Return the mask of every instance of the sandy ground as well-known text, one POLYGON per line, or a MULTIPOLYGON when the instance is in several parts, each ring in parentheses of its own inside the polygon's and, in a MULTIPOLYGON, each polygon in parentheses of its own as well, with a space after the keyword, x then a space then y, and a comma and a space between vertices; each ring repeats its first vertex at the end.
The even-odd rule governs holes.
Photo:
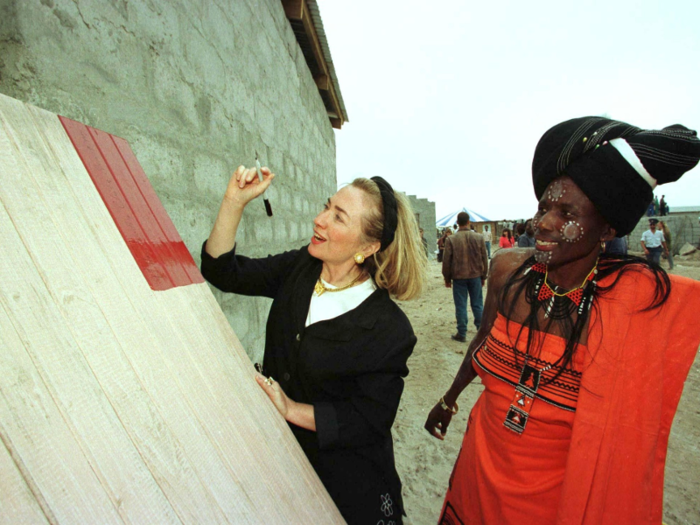
MULTIPOLYGON (((444 287, 438 262, 430 261, 428 289, 419 300, 401 303, 412 324, 419 341, 409 362, 410 373, 406 380, 405 388, 394 429, 397 468, 403 481, 403 492, 408 518, 406 522, 412 525, 424 525, 437 523, 449 477, 460 448, 468 414, 483 388, 478 379, 469 386, 459 399, 460 413, 453 419, 445 440, 441 442, 428 434, 423 428, 428 412, 449 386, 462 361, 468 344, 453 342, 449 336, 456 331, 451 290, 444 287)), ((665 478, 664 521, 668 524, 700 524, 700 408, 697 403, 700 393, 700 359, 696 359, 687 380, 671 432, 665 478)), ((696 254, 686 257, 676 257, 673 273, 700 280, 700 255, 696 254)), ((469 325, 468 340, 475 335, 474 326, 469 325)))

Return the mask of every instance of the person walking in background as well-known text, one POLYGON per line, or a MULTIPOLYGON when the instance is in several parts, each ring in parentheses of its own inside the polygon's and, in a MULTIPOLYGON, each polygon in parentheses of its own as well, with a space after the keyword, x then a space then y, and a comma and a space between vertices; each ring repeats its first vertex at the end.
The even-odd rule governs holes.
POLYGON ((518 245, 518 240, 521 234, 524 234, 524 230, 525 228, 524 223, 516 223, 516 224, 513 230, 512 230, 514 245, 518 245))
POLYGON ((444 251, 445 241, 448 237, 452 235, 452 230, 448 227, 443 230, 442 236, 438 239, 437 243, 439 252, 438 253, 438 262, 442 262, 443 258, 444 251))
POLYGON ((424 234, 424 230, 423 228, 419 228, 420 240, 424 250, 426 258, 429 258, 428 242, 426 238, 425 240, 424 234))
POLYGON ((656 264, 660 264, 661 252, 668 253, 668 249, 665 240, 663 232, 657 229, 658 220, 652 217, 649 221, 649 229, 644 232, 641 239, 641 244, 647 260, 656 264))
POLYGON ((672 235, 670 230, 665 221, 659 221, 658 228, 662 231, 665 241, 667 249, 667 256, 669 264, 669 269, 672 270, 674 266, 673 255, 672 235))
POLYGON ((467 296, 469 296, 475 326, 478 330, 481 324, 483 308, 482 286, 485 282, 488 271, 488 257, 483 236, 470 230, 470 216, 465 212, 460 212, 457 217, 459 231, 446 239, 442 265, 442 271, 446 288, 452 288, 457 324, 457 333, 451 336, 453 340, 460 342, 466 342, 466 337, 468 321, 467 310, 467 296))
POLYGON ((626 255, 628 251, 628 244, 626 236, 616 237, 609 241, 605 242, 604 253, 611 254, 626 255))
POLYGON ((665 195, 662 195, 662 197, 659 203, 659 212, 661 216, 664 216, 668 214, 668 209, 667 204, 665 199, 665 195))
POLYGON ((528 219, 525 223, 523 227, 523 232, 518 239, 518 247, 522 247, 526 248, 529 247, 535 247, 535 243, 534 232, 532 226, 532 220, 528 219))
POLYGON ((512 248, 514 245, 514 240, 509 229, 504 229, 501 236, 499 240, 499 246, 501 249, 508 248, 512 248))
POLYGON ((488 258, 491 259, 491 250, 492 234, 490 225, 486 224, 483 227, 482 235, 484 239, 487 251, 488 258))
POLYGON ((652 217, 655 213, 655 211, 654 200, 652 199, 648 205, 646 214, 648 217, 652 217))

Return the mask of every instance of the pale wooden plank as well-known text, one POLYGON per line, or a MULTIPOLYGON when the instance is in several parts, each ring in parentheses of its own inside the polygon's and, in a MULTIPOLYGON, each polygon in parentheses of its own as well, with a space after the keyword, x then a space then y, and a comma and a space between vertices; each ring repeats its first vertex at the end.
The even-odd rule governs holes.
POLYGON ((246 369, 235 366, 217 325, 196 314, 203 306, 197 302, 194 287, 207 288, 204 283, 173 289, 167 294, 153 293, 162 303, 163 308, 170 316, 179 336, 185 343, 186 352, 180 359, 189 359, 198 369, 191 374, 199 373, 203 380, 201 386, 191 381, 184 385, 190 402, 203 417, 203 421, 213 435, 217 428, 227 428, 241 436, 237 441, 215 440, 226 458, 234 458, 245 478, 252 499, 265 498, 270 488, 255 482, 261 478, 273 483, 278 497, 287 506, 298 506, 299 519, 313 521, 313 517, 334 507, 323 507, 328 502, 319 496, 326 494, 295 439, 288 439, 289 430, 286 423, 253 379, 254 370, 249 360, 246 369), (299 490, 292 493, 282 488, 297 484, 299 490), (299 484, 301 475, 306 475, 307 483, 299 484), (307 503, 301 507, 297 504, 302 497, 307 503), (258 456, 265 453, 266 461, 262 463, 258 456), (306 490, 314 485, 316 490, 306 490))
MULTIPOLYGON (((196 285, 207 293, 209 307, 216 305, 219 319, 224 319, 225 327, 204 330, 204 334, 216 334, 215 343, 208 338, 192 337, 193 330, 182 330, 197 325, 189 314, 193 311, 192 304, 181 304, 174 310, 188 314, 164 324, 162 318, 169 319, 173 308, 166 303, 155 309, 151 297, 164 297, 172 292, 153 292, 145 287, 137 285, 138 279, 119 274, 125 292, 146 320, 150 316, 154 321, 153 330, 159 340, 168 341, 167 350, 163 355, 164 362, 172 369, 183 395, 214 441, 232 471, 250 478, 251 482, 244 485, 247 493, 254 501, 259 512, 271 512, 270 519, 290 519, 288 510, 278 514, 270 503, 270 488, 261 483, 261 479, 277 479, 288 504, 305 518, 318 509, 331 514, 335 523, 339 521, 339 515, 287 427, 253 380, 250 363, 236 340, 239 350, 232 353, 221 333, 222 329, 234 339, 233 333, 205 285, 196 285), (260 434, 260 415, 252 416, 251 406, 262 407, 270 421, 262 421, 266 433, 260 434), (300 492, 312 502, 308 505, 299 505, 300 492), (304 490, 289 491, 290 484, 304 490), (184 348, 178 340, 184 338, 187 342, 184 348), (240 434, 251 430, 255 433, 249 436, 240 434), (211 348, 219 348, 213 354, 211 348), (244 449, 252 443, 249 451, 244 449), (246 388, 239 387, 247 382, 246 388), (300 484, 300 474, 304 482, 300 484)), ((81 199, 90 189, 84 178, 76 176, 79 167, 65 164, 62 169, 69 176, 74 193, 85 211, 85 220, 96 225, 104 222, 99 213, 104 213, 92 198, 81 199)), ((120 239, 117 232, 110 232, 111 240, 100 239, 100 243, 111 265, 123 258, 123 253, 118 250, 120 239)), ((68 163, 69 152, 61 152, 61 162, 68 163)), ((56 149, 59 141, 51 140, 52 148, 56 149)), ((93 264, 92 267, 101 268, 102 264, 93 264)), ((35 117, 40 118, 39 112, 34 111, 35 117)), ((133 269, 126 261, 129 272, 133 269)), ((192 285, 181 290, 191 290, 192 285)))
MULTIPOLYGON (((190 458, 153 402, 153 394, 160 395, 158 389, 149 391, 141 385, 141 378, 133 371, 116 332, 137 334, 130 351, 137 351, 149 342, 149 330, 144 327, 140 330, 130 317, 132 309, 127 306, 126 312, 105 321, 102 305, 98 305, 88 283, 83 282, 75 276, 84 276, 80 264, 100 264, 90 259, 90 254, 84 251, 84 238, 73 238, 80 250, 72 254, 64 240, 65 231, 83 223, 80 219, 69 223, 57 219, 76 215, 74 202, 56 200, 66 196, 65 185, 54 184, 49 171, 45 170, 47 150, 34 134, 21 134, 21 130, 30 128, 32 122, 23 120, 22 107, 9 110, 5 106, 3 119, 12 121, 13 140, 22 142, 21 161, 27 163, 22 179, 12 181, 10 195, 19 188, 34 193, 34 200, 41 202, 42 212, 29 219, 24 227, 33 258, 39 267, 64 316, 71 321, 71 327, 81 344, 85 359, 103 387, 110 392, 109 399, 115 408, 131 439, 138 449, 137 455, 146 460, 150 471, 147 477, 138 476, 143 492, 128 484, 136 481, 112 472, 113 477, 106 481, 118 484, 119 491, 132 491, 135 506, 146 509, 153 503, 152 513, 158 515, 157 521, 176 521, 175 517, 158 493, 162 488, 181 519, 190 522, 204 521, 212 523, 225 521, 224 515, 197 472, 198 457, 190 458), (43 236, 56 240, 50 249, 34 240, 43 226, 43 236), (67 294, 82 297, 77 307, 60 299, 67 294), (160 486, 154 485, 151 475, 160 486), (95 334, 95 326, 102 329, 95 334)), ((108 288, 101 291, 108 297, 126 298, 123 291, 108 288)), ((87 446, 94 446, 95 436, 82 434, 87 446)), ((153 521, 142 513, 140 517, 133 516, 134 521, 153 521)), ((120 454, 112 450, 110 456, 120 461, 120 454)), ((107 447, 118 445, 110 439, 105 439, 107 447)), ((187 421, 189 415, 180 413, 177 418, 187 421)), ((122 503, 120 494, 116 489, 112 494, 122 503)))
MULTIPOLYGON (((186 347, 200 354, 213 350, 210 367, 223 373, 219 376, 210 376, 206 382, 224 414, 224 424, 232 420, 225 415, 231 413, 249 416, 244 420, 236 418, 235 423, 243 438, 242 443, 254 443, 262 438, 269 447, 267 453, 272 461, 259 466, 260 475, 275 481, 281 498, 289 498, 289 504, 293 505, 300 500, 309 502, 297 510, 301 514, 300 519, 312 521, 314 517, 328 513, 338 517, 336 509, 296 440, 288 438, 289 432, 287 424, 254 380, 254 369, 243 348, 206 283, 177 288, 167 295, 154 293, 170 304, 166 311, 175 319, 174 325, 187 327, 180 336, 193 342, 186 347), (298 484, 294 495, 282 490, 285 485, 298 483, 299 478, 306 479, 308 483, 298 484), (197 321, 188 325, 176 320, 182 311, 197 321), (275 425, 264 422, 260 416, 263 409, 275 425), (232 354, 245 363, 242 369, 238 364, 238 359, 231 360, 227 357, 232 354), (279 465, 292 462, 282 470, 279 465), (249 410, 250 406, 256 406, 256 413, 249 410), (245 383, 247 388, 233 387, 245 383)), ((234 454, 230 443, 219 444, 227 455, 234 454)), ((255 454, 256 450, 251 446, 249 454, 255 454)))
MULTIPOLYGON (((257 517, 250 507, 242 507, 236 502, 247 502, 244 488, 226 468, 200 427, 197 418, 186 405, 186 397, 178 388, 177 371, 173 372, 167 365, 166 356, 172 354, 182 343, 173 337, 173 327, 166 328, 169 339, 161 340, 154 335, 154 328, 144 323, 144 319, 151 319, 158 328, 164 325, 163 319, 154 317, 153 305, 140 303, 143 307, 143 311, 134 311, 134 298, 151 291, 129 253, 123 250, 124 241, 116 230, 108 224, 111 220, 99 198, 91 197, 94 190, 88 177, 71 147, 65 148, 61 140, 62 130, 53 130, 59 135, 51 140, 51 147, 56 156, 55 161, 61 166, 69 157, 73 165, 63 167, 67 172, 84 174, 82 184, 76 190, 89 204, 84 212, 92 221, 88 230, 87 223, 71 222, 69 217, 53 217, 66 225, 61 234, 68 236, 67 245, 79 246, 75 259, 76 266, 100 302, 132 365, 142 379, 145 388, 151 392, 154 402, 185 446, 185 450, 197 467, 197 475, 216 496, 217 502, 233 522, 255 522, 257 517), (116 273, 130 289, 123 289, 116 273), (104 239, 106 230, 111 231, 112 237, 104 239), (107 247, 110 253, 107 257, 103 250, 107 247)), ((44 118, 40 113, 36 119, 44 118)))
MULTIPOLYGON (((131 325, 118 329, 115 324, 123 317, 123 308, 133 308, 127 304, 115 307, 103 303, 102 307, 111 309, 113 315, 108 315, 110 321, 115 327, 115 332, 131 341, 130 345, 136 349, 131 358, 135 367, 141 367, 144 377, 153 378, 154 389, 159 395, 168 397, 166 407, 180 426, 184 428, 190 421, 175 409, 186 400, 186 396, 176 390, 169 395, 167 391, 178 386, 177 376, 180 372, 171 372, 164 364, 182 343, 174 337, 173 327, 166 327, 163 337, 165 343, 157 338, 150 340, 155 329, 151 326, 145 326, 142 334, 137 326, 131 325)), ((111 264, 117 267, 126 267, 127 273, 134 269, 124 257, 132 257, 117 248, 124 243, 120 236, 107 240, 104 244, 108 245, 110 250, 118 249, 107 258, 88 242, 92 232, 81 231, 81 224, 71 224, 63 229, 64 235, 76 235, 74 240, 79 242, 80 259, 76 263, 81 272, 85 274, 90 286, 101 286, 110 279, 115 279, 114 274, 105 273, 111 264), (90 265, 83 265, 81 261, 89 261, 90 265)), ((210 485, 214 490, 223 491, 220 496, 222 503, 231 506, 237 501, 245 501, 247 497, 239 483, 231 483, 230 479, 217 478, 221 470, 205 458, 198 458, 203 466, 202 473, 208 481, 219 481, 210 485)), ((151 290, 146 286, 139 285, 143 280, 139 270, 135 268, 136 273, 124 279, 133 288, 119 293, 114 290, 97 290, 94 295, 116 301, 132 300, 147 291, 149 300, 151 290)), ((202 441, 205 436, 188 428, 184 435, 184 439, 190 439, 193 451, 201 455, 211 449, 211 444, 202 441)), ((164 324, 163 319, 154 317, 152 304, 143 304, 143 312, 134 315, 139 318, 152 318, 157 330, 161 330, 164 324)), ((88 198, 87 201, 96 208, 85 211, 90 218, 98 218, 93 230, 99 229, 99 217, 104 211, 100 202, 88 198)), ((89 194, 91 189, 89 185, 77 191, 82 194, 89 194)), ((234 512, 232 517, 239 522, 243 517, 234 512)), ((255 520, 255 514, 248 512, 249 519, 255 520)), ((190 419, 196 422, 196 414, 190 414, 190 419)), ((269 492, 265 504, 269 506, 269 492)), ((120 270, 119 275, 124 276, 125 272, 120 270)), ((58 141, 52 141, 53 148, 58 141)), ((105 227, 99 234, 104 234, 105 227)))
MULTIPOLYGON (((31 260, 27 257, 4 206, 0 205, 0 244, 3 248, 2 264, 0 264, 0 350, 0 419, 2 426, 4 446, 12 450, 13 457, 24 466, 23 472, 29 473, 34 487, 48 510, 58 521, 79 522, 122 523, 121 519, 105 492, 57 405, 52 393, 43 380, 27 350, 30 345, 40 352, 54 345, 69 347, 72 343, 70 333, 59 319, 54 318, 45 308, 45 292, 31 260), (26 332, 20 325, 25 322, 36 322, 39 326, 29 327, 36 335, 33 342, 28 341, 26 332), (47 338, 41 327, 52 322, 51 329, 61 332, 54 338, 47 338), (16 253, 25 254, 21 268, 13 268, 16 253)), ((7 159, 0 149, 0 166, 6 166, 7 159)))
POLYGON ((33 493, 5 445, 6 440, 2 439, 5 434, 0 420, 0 524, 14 525, 19 523, 28 525, 49 523, 33 493))
MULTIPOLYGON (((163 522, 178 523, 179 519, 152 476, 108 400, 101 391, 102 387, 94 376, 91 365, 102 367, 119 385, 120 395, 128 396, 130 391, 137 391, 141 388, 136 378, 130 382, 122 372, 124 359, 114 358, 120 351, 109 326, 93 299, 84 292, 85 286, 66 258, 60 239, 42 205, 40 213, 26 209, 18 192, 24 190, 34 194, 33 205, 41 204, 38 194, 51 188, 32 187, 28 170, 36 168, 27 165, 23 154, 18 153, 20 134, 11 135, 17 147, 9 145, 10 139, 3 126, 0 142, 3 151, 14 151, 15 166, 12 170, 3 172, 4 189, 0 189, 0 198, 11 203, 15 213, 14 220, 21 225, 29 244, 38 252, 46 254, 42 277, 49 285, 48 298, 41 297, 43 309, 51 312, 48 318, 35 316, 34 304, 26 304, 27 311, 20 314, 23 333, 31 344, 29 349, 76 435, 80 436, 81 444, 94 471, 109 493, 114 506, 126 521, 141 522, 157 519, 163 522), (66 329, 75 339, 63 345, 55 327, 68 321, 66 329), (84 348, 93 350, 90 362, 85 361, 84 348)), ((42 280, 20 272, 34 262, 24 253, 23 246, 19 240, 17 248, 5 262, 7 271, 20 273, 23 284, 38 289, 46 285, 42 280)), ((12 112, 4 105, 2 118, 6 119, 12 112)), ((160 424, 156 421, 153 426, 156 430, 160 424)), ((126 374, 133 373, 127 366, 126 374)))

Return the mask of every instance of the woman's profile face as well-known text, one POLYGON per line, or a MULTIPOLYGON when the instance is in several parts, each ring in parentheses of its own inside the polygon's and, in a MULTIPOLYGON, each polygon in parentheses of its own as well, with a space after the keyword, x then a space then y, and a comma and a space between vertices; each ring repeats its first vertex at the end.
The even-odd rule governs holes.
MULTIPOLYGON (((329 198, 323 209, 314 220, 314 232, 308 250, 312 256, 330 264, 341 264, 349 262, 358 253, 362 253, 367 257, 376 250, 372 248, 367 249, 368 245, 363 242, 362 227, 362 221, 369 199, 366 199, 363 191, 352 186, 346 186, 329 198)), ((376 246, 377 250, 380 244, 376 241, 376 246)))
POLYGON ((569 177, 563 176, 550 183, 539 202, 537 212, 532 220, 532 226, 535 232, 536 246, 535 258, 540 262, 544 262, 552 266, 558 266, 587 257, 594 251, 599 251, 601 240, 608 240, 610 229, 591 201, 569 177))

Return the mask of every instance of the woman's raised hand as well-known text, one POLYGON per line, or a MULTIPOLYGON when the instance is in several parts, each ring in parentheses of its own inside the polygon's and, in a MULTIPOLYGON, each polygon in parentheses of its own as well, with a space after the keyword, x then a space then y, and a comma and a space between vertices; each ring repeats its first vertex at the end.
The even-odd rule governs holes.
POLYGON ((275 176, 267 167, 262 167, 261 172, 263 176, 263 182, 260 181, 255 168, 247 168, 241 164, 236 170, 231 177, 225 194, 224 199, 242 207, 263 193, 270 185, 275 176))

